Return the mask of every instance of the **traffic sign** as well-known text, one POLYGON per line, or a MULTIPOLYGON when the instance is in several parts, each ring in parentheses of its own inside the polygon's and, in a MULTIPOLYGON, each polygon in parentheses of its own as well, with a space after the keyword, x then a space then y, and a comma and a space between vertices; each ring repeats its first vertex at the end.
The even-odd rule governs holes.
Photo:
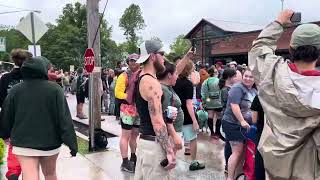
MULTIPOLYGON (((16 29, 22 33, 26 38, 32 42, 33 42, 32 35, 32 27, 31 18, 31 14, 30 12, 27 16, 22 19, 16 27, 16 29)), ((48 28, 44 22, 35 14, 34 15, 34 31, 35 43, 47 32, 48 28)))
POLYGON ((87 49, 86 50, 84 56, 84 60, 85 68, 88 73, 91 73, 93 70, 95 65, 94 54, 93 48, 89 48, 87 49))

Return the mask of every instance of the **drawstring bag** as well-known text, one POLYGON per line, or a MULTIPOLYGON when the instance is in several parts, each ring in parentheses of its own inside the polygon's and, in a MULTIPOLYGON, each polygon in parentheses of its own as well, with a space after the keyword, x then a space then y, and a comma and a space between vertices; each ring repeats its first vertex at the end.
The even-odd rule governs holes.
POLYGON ((208 117, 208 113, 206 111, 202 110, 198 110, 196 113, 199 126, 200 129, 202 129, 207 126, 208 117))

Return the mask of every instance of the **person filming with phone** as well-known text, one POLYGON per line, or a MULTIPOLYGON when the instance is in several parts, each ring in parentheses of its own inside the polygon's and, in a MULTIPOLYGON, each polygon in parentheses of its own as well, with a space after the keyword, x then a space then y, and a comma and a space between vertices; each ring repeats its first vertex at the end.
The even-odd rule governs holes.
POLYGON ((258 37, 253 43, 252 48, 249 53, 249 64, 255 78, 255 81, 258 86, 260 101, 265 112, 265 120, 266 120, 258 148, 264 159, 264 163, 266 171, 267 179, 277 180, 288 179, 302 180, 309 179, 320 179, 320 97, 320 71, 316 70, 316 63, 319 57, 320 43, 320 27, 315 24, 303 24, 296 27, 292 34, 289 47, 289 51, 292 57, 292 63, 280 56, 275 55, 277 42, 283 33, 286 27, 292 25, 293 21, 296 21, 297 14, 290 10, 286 10, 281 12, 277 19, 264 28, 258 37))

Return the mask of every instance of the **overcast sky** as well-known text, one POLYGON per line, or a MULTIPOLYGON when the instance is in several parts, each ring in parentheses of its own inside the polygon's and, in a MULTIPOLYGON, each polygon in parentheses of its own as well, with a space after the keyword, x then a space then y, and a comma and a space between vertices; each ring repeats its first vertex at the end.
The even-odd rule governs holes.
MULTIPOLYGON (((132 3, 138 4, 142 11, 145 22, 147 26, 140 34, 145 40, 153 36, 159 37, 164 43, 166 50, 169 50, 169 46, 178 35, 187 33, 203 18, 211 18, 221 20, 236 21, 260 25, 265 25, 270 21, 274 20, 281 8, 281 0, 159 0, 109 0, 105 18, 113 27, 112 37, 117 43, 125 41, 122 30, 118 26, 120 18, 127 7, 132 3)), ((62 12, 62 8, 68 3, 73 3, 78 1, 85 4, 87 0, 0 0, 0 13, 16 9, 3 7, 3 5, 29 9, 36 9, 43 12, 38 16, 45 22, 55 23, 55 21, 62 12)), ((320 0, 309 0, 305 1, 299 0, 285 0, 284 8, 289 8, 302 13, 303 22, 316 21, 320 21, 320 17, 315 7, 320 7, 320 0)), ((5 25, 16 25, 21 17, 25 16, 27 12, 7 14, 0 14, 0 24, 5 25)), ((100 0, 100 12, 102 12, 106 0, 100 0)))

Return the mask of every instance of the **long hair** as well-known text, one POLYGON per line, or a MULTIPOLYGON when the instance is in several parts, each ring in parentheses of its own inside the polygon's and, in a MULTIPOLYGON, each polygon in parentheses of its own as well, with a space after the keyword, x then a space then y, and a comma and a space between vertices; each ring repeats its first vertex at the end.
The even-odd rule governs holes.
POLYGON ((162 72, 158 72, 156 75, 158 79, 158 80, 162 80, 166 78, 166 77, 170 72, 170 74, 174 74, 176 70, 176 66, 168 61, 167 60, 164 62, 165 70, 162 72))
POLYGON ((185 66, 183 70, 179 76, 179 78, 187 78, 192 72, 192 70, 194 66, 192 61, 190 60, 189 59, 185 66))

